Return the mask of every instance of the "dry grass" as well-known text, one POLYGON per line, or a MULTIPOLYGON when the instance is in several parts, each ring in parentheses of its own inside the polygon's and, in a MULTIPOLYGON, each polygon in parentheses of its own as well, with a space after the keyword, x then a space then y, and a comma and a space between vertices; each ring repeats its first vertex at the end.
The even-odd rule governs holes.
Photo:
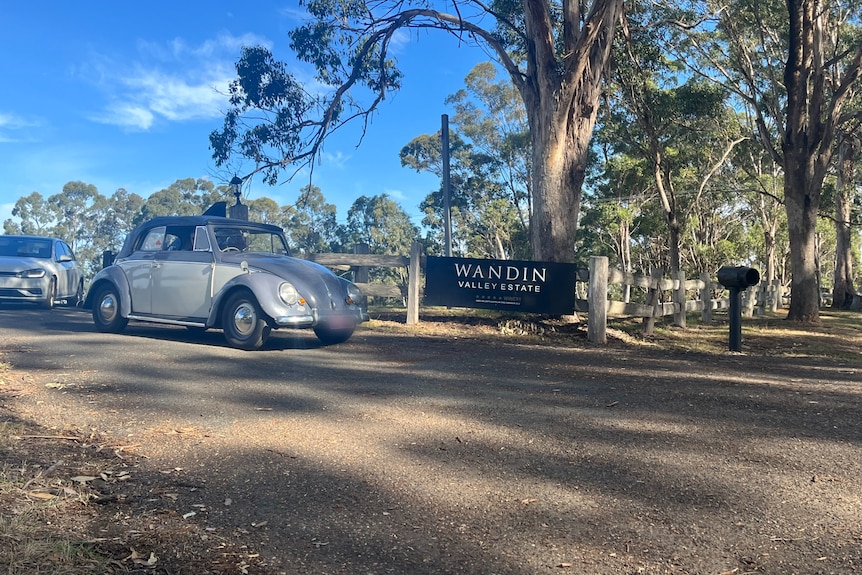
MULTIPOLYGON (((403 310, 380 309, 372 311, 371 330, 405 332, 438 337, 465 337, 541 344, 586 345, 586 317, 575 323, 539 316, 506 314, 487 310, 434 308, 421 310, 419 325, 404 326, 406 314, 403 310)), ((798 324, 785 320, 786 312, 742 319, 742 353, 767 355, 771 357, 812 357, 842 361, 862 359, 862 315, 858 312, 826 309, 821 311, 820 325, 798 324)), ((608 326, 609 345, 621 345, 625 347, 646 347, 686 353, 724 354, 728 352, 729 330, 727 314, 718 312, 710 325, 701 324, 699 314, 689 315, 686 330, 675 327, 669 317, 661 318, 656 322, 654 335, 646 337, 641 335, 642 320, 633 318, 611 319, 608 326)))

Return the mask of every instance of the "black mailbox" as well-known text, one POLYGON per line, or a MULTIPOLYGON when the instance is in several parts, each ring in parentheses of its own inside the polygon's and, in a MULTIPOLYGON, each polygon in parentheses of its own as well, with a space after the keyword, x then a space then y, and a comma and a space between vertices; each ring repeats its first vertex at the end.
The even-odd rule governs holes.
POLYGON ((730 289, 729 330, 729 351, 741 351, 741 291, 760 282, 760 276, 758 270, 744 266, 732 267, 727 266, 719 269, 717 274, 718 280, 724 287, 730 289))
POLYGON ((717 276, 720 283, 727 288, 735 288, 744 289, 757 284, 760 280, 760 276, 757 269, 742 266, 736 267, 723 267, 719 269, 717 276))

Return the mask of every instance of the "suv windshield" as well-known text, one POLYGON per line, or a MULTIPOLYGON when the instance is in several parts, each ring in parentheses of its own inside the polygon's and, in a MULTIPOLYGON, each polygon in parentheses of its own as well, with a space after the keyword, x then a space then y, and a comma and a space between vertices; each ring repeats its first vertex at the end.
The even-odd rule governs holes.
POLYGON ((254 228, 235 226, 228 227, 222 226, 214 229, 217 244, 220 251, 225 252, 237 251, 242 252, 251 252, 281 255, 290 255, 282 234, 254 228))

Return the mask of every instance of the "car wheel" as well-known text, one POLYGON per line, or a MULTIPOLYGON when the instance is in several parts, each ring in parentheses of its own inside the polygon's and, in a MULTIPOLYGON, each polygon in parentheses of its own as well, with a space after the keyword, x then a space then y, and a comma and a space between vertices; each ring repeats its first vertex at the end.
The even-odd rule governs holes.
POLYGON ((246 350, 256 350, 263 346, 269 336, 271 329, 255 298, 249 292, 238 292, 230 297, 226 303, 223 311, 222 326, 226 339, 231 346, 246 350))
POLYGON ((332 345, 345 342, 352 336, 355 328, 352 326, 348 328, 330 328, 324 325, 320 325, 314 328, 314 332, 323 345, 332 345))
POLYGON ((97 328, 100 332, 113 333, 117 333, 123 330, 128 323, 128 319, 121 316, 120 309, 120 299, 116 288, 110 285, 107 285, 100 288, 93 301, 92 313, 94 322, 97 328))
POLYGON ((51 309, 54 307, 54 303, 56 295, 57 284, 56 279, 52 277, 49 284, 45 299, 41 304, 42 309, 51 309))
POLYGON ((74 295, 66 300, 66 305, 72 307, 79 307, 82 305, 84 298, 84 289, 83 282, 84 281, 80 282, 74 295))

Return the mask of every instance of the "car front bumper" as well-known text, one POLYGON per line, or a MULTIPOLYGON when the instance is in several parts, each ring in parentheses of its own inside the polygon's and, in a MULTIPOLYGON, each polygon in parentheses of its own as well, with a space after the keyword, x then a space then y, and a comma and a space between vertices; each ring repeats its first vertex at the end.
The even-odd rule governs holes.
POLYGON ((0 276, 0 300, 11 301, 31 301, 36 302, 44 300, 48 287, 48 280, 45 278, 21 278, 9 276, 0 276))
POLYGON ((293 327, 297 328, 310 327, 314 327, 321 324, 336 328, 354 326, 369 320, 369 316, 366 310, 362 309, 351 310, 346 313, 334 313, 321 316, 317 309, 311 309, 309 314, 285 316, 277 316, 273 318, 277 326, 282 327, 293 327))

